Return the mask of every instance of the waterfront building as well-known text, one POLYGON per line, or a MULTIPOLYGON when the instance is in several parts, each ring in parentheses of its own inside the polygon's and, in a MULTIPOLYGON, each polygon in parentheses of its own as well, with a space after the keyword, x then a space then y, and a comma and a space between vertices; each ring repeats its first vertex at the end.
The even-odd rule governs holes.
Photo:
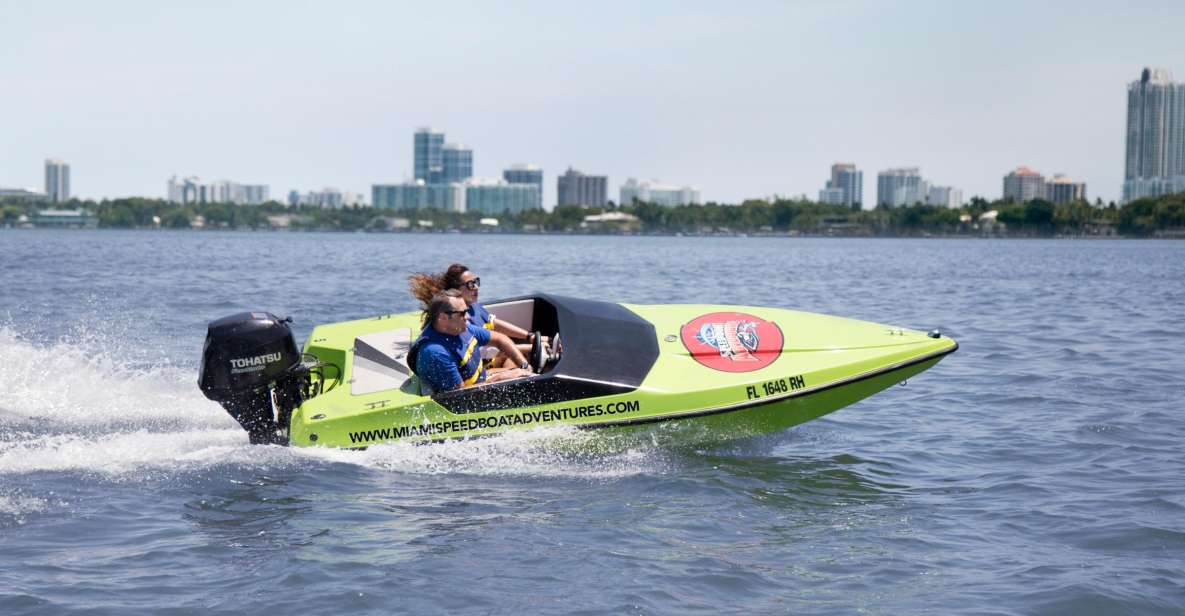
POLYGON ((930 186, 927 193, 926 204, 949 208, 961 208, 963 201, 963 194, 961 189, 948 186, 930 186))
POLYGON ((222 203, 232 203, 238 205, 257 205, 266 202, 268 198, 268 187, 264 185, 258 185, 240 184, 228 181, 217 181, 208 185, 207 202, 222 203))
POLYGON ((167 189, 167 197, 170 202, 185 204, 232 203, 238 205, 257 205, 266 202, 269 197, 269 187, 265 185, 241 184, 225 180, 207 183, 195 176, 190 176, 180 180, 175 175, 168 180, 167 189))
POLYGON ((413 165, 414 179, 430 184, 436 184, 441 182, 443 177, 443 157, 444 133, 435 131, 429 127, 421 127, 416 130, 413 139, 413 165))
POLYGON ((464 182, 473 176, 473 151, 461 144, 444 144, 442 151, 442 171, 440 182, 444 184, 464 182))
POLYGON ((266 185, 242 184, 228 183, 228 189, 229 202, 241 205, 255 205, 264 203, 269 200, 269 187, 266 185))
POLYGON ((399 184, 372 185, 372 202, 374 207, 401 210, 435 209, 461 212, 465 211, 465 192, 464 185, 458 183, 448 184, 429 184, 421 180, 399 184))
POLYGON ((1129 82, 1126 131, 1125 178, 1122 199, 1126 202, 1139 198, 1177 192, 1185 185, 1185 84, 1174 83, 1168 70, 1144 68, 1138 81, 1129 82))
POLYGON ((861 171, 857 170, 854 164, 848 163, 834 163, 831 168, 831 177, 826 183, 824 188, 819 191, 819 202, 824 203, 851 206, 862 204, 863 175, 861 171))
POLYGON ((503 179, 509 183, 516 184, 536 184, 542 191, 543 183, 543 170, 534 164, 516 164, 511 166, 503 171, 503 179))
POLYGON ((641 228, 641 222, 636 216, 620 211, 611 211, 598 214, 585 216, 579 226, 583 229, 590 229, 598 231, 629 232, 638 232, 641 228))
POLYGON ((464 184, 465 194, 464 211, 489 214, 518 213, 533 209, 541 209, 541 197, 539 188, 536 184, 520 183, 511 183, 504 180, 472 178, 464 184))
POLYGON ((543 180, 543 173, 542 169, 535 165, 529 164, 515 164, 503 171, 503 179, 510 184, 529 184, 538 187, 539 201, 535 208, 542 208, 543 180))
POLYGON ((1046 199, 1045 177, 1025 166, 1021 166, 1003 177, 1003 199, 1013 201, 1017 203, 1024 203, 1036 199, 1046 199))
POLYGON ((33 227, 48 228, 95 228, 98 224, 98 217, 82 209, 66 210, 49 209, 37 211, 30 221, 33 227))
POLYGON ((604 207, 607 203, 607 176, 600 176, 586 175, 569 167, 565 173, 557 177, 557 205, 576 205, 588 207, 604 207))
MULTIPOLYGON (((320 191, 310 191, 303 194, 295 190, 289 191, 288 202, 290 206, 310 205, 325 208, 340 208, 346 205, 345 200, 345 195, 339 190, 335 188, 325 188, 320 191)), ((354 193, 345 193, 352 195, 354 193)))
POLYGON ((201 203, 206 201, 206 189, 200 178, 193 176, 187 177, 182 180, 178 180, 176 176, 172 176, 168 183, 168 200, 171 202, 184 204, 195 203, 201 203))
POLYGON ((41 192, 31 188, 8 188, 0 187, 0 199, 18 199, 31 202, 36 201, 49 201, 49 196, 45 193, 41 192))
POLYGON ((191 177, 180 179, 174 175, 167 182, 166 198, 169 202, 176 203, 185 203, 185 186, 200 181, 195 177, 191 177))
POLYGON ((911 205, 925 202, 928 195, 928 184, 920 175, 919 167, 909 167, 907 168, 894 168, 879 172, 877 179, 877 204, 898 207, 911 205))
POLYGON ((620 188, 620 205, 629 205, 636 202, 647 203, 652 203, 663 206, 671 207, 701 203, 700 190, 690 186, 678 186, 664 185, 656 181, 645 181, 639 182, 633 178, 629 178, 620 188))
POLYGON ((834 188, 826 187, 819 190, 818 197, 818 203, 837 205, 844 204, 845 198, 845 191, 841 188, 834 188))
POLYGON ((349 208, 365 207, 367 204, 366 195, 363 193, 358 193, 350 191, 344 191, 342 194, 342 206, 349 208))
POLYGON ((1045 199, 1055 204, 1067 203, 1086 200, 1086 183, 1075 182, 1070 178, 1063 174, 1055 174, 1052 179, 1048 180, 1045 185, 1046 191, 1045 199))
POLYGON ((343 203, 343 196, 340 190, 333 188, 326 188, 319 192, 319 205, 324 208, 341 208, 343 203))
POLYGON ((1124 182, 1124 203, 1143 198, 1185 192, 1185 176, 1174 176, 1166 178, 1158 177, 1133 179, 1124 182))
POLYGON ((63 161, 56 159, 45 159, 45 192, 53 203, 68 201, 70 197, 70 166, 63 161))

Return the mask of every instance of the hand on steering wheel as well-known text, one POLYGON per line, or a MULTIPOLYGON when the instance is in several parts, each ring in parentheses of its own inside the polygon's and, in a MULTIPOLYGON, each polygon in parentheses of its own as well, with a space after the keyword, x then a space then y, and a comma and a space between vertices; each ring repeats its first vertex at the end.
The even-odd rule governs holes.
POLYGON ((541 373, 545 367, 547 356, 543 336, 538 332, 533 332, 532 339, 532 344, 530 354, 528 360, 534 370, 535 373, 541 373))

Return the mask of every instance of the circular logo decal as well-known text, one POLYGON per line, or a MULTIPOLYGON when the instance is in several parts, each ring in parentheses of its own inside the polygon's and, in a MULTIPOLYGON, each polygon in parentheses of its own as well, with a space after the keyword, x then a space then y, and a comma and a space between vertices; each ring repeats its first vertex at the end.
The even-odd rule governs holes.
POLYGON ((680 334, 683 343, 696 361, 709 368, 734 373, 755 371, 770 365, 779 357, 784 339, 780 328, 774 323, 749 314, 736 312, 715 312, 703 315, 682 326, 680 334))

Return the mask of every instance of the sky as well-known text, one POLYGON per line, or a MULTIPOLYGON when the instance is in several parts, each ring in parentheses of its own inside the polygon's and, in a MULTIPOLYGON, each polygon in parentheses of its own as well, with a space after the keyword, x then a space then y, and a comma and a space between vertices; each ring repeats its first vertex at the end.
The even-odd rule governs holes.
POLYGON ((874 202, 877 171, 915 165, 932 184, 955 186, 970 196, 1000 197, 1004 174, 1021 165, 1086 181, 1089 199, 1118 200, 1122 184, 1126 87, 1147 66, 1167 68, 1185 82, 1184 2, 725 1, 541 2, 52 2, 4 0, 0 4, 0 186, 44 188, 43 159, 61 158, 71 165, 72 195, 84 198, 164 197, 170 175, 269 185, 272 198, 330 187, 367 194, 372 184, 404 181, 412 175, 412 132, 426 124, 473 148, 475 176, 496 178, 512 163, 534 163, 545 169, 544 204, 556 201, 556 176, 568 168, 609 177, 610 199, 629 177, 698 187, 704 200, 731 203, 774 195, 816 197, 834 162, 854 162, 865 174, 865 202, 874 202))

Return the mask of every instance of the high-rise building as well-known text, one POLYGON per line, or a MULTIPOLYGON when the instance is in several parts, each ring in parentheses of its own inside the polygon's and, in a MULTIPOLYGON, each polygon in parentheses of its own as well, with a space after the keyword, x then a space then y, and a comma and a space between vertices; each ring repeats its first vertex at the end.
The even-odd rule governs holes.
POLYGON ((539 197, 539 202, 533 207, 538 208, 542 208, 543 181, 543 170, 537 166, 529 164, 515 164, 503 171, 503 179, 510 184, 527 184, 536 186, 539 197))
POLYGON ((367 205, 365 193, 357 193, 350 191, 344 191, 342 194, 342 207, 351 208, 364 207, 367 205))
POLYGON ((63 161, 55 159, 46 159, 45 164, 45 191, 52 202, 61 202, 68 201, 70 197, 70 166, 63 161))
POLYGON ((466 208, 465 203, 465 190, 463 184, 429 184, 422 181, 415 181, 400 184, 388 185, 372 185, 372 202, 374 207, 402 210, 436 209, 440 210, 464 212, 466 208))
POLYGON ((620 205, 630 205, 635 202, 652 203, 668 207, 695 204, 701 203, 700 190, 690 186, 674 186, 648 181, 639 182, 633 178, 629 178, 620 188, 620 205))
POLYGON ((928 184, 920 175, 919 168, 914 167, 908 168, 894 168, 879 172, 877 179, 877 204, 898 207, 912 205, 925 202, 928 195, 928 184))
POLYGON ((1178 176, 1164 177, 1139 178, 1125 181, 1123 191, 1123 202, 1128 202, 1143 198, 1185 192, 1185 175, 1178 176))
POLYGON ((191 176, 180 180, 174 175, 167 181, 167 201, 174 203, 198 203, 199 191, 197 187, 201 182, 200 178, 191 176))
POLYGON ((1127 202, 1138 198, 1185 190, 1185 84, 1174 83, 1168 70, 1145 68, 1139 80, 1128 84, 1128 93, 1125 177, 1122 199, 1127 202))
POLYGON ((607 176, 598 176, 586 175, 569 167, 565 173, 557 177, 557 205, 576 205, 590 207, 604 207, 607 203, 607 176))
MULTIPOLYGON (((325 208, 340 208, 346 205, 345 198, 342 192, 335 188, 326 187, 320 191, 312 191, 302 194, 298 191, 294 190, 289 192, 288 199, 289 204, 294 206, 299 205, 310 205, 325 208)), ((344 193, 351 195, 353 193, 344 193)))
POLYGON ((927 195, 925 203, 928 205, 951 208, 958 208, 962 206, 963 194, 961 189, 948 186, 930 186, 927 195))
POLYGON ((1041 174, 1025 166, 1022 166, 1004 176, 1003 181, 1003 199, 1013 201, 1017 203, 1025 203, 1033 199, 1046 199, 1045 178, 1041 174))
POLYGON ((442 172, 439 183, 449 184, 450 183, 463 182, 473 176, 473 151, 461 144, 444 144, 442 151, 442 172))
POLYGON ((1063 174, 1055 174, 1050 180, 1046 181, 1045 186, 1046 192, 1045 199, 1056 204, 1067 203, 1086 200, 1086 183, 1075 182, 1070 178, 1063 174))
POLYGON ((32 188, 12 188, 0 187, 0 199, 19 199, 27 201, 48 201, 49 199, 46 193, 39 192, 32 188))
POLYGON ((266 202, 269 197, 269 187, 265 185, 257 185, 241 184, 224 180, 207 183, 194 176, 187 177, 181 180, 174 176, 168 180, 167 191, 168 201, 185 204, 196 203, 233 203, 239 205, 257 205, 266 202))
POLYGON ((819 203, 838 205, 844 203, 845 197, 844 191, 839 188, 830 188, 826 187, 819 190, 818 197, 819 203))
POLYGON ((465 183, 465 211, 498 215, 506 212, 518 213, 531 209, 541 208, 541 198, 538 185, 523 183, 510 183, 504 180, 474 178, 465 183))
POLYGON ((824 188, 819 193, 819 202, 823 203, 844 205, 851 206, 863 203, 862 195, 863 181, 862 171, 857 170, 854 164, 846 163, 836 163, 831 166, 831 177, 826 183, 824 188))
POLYGON ((442 182, 443 172, 443 157, 444 133, 434 131, 429 127, 421 127, 415 132, 413 140, 414 172, 414 179, 423 181, 429 184, 436 184, 442 182))
POLYGON ((226 195, 229 202, 241 205, 255 205, 267 202, 269 198, 269 186, 263 185, 235 184, 237 183, 225 182, 228 186, 226 195))

